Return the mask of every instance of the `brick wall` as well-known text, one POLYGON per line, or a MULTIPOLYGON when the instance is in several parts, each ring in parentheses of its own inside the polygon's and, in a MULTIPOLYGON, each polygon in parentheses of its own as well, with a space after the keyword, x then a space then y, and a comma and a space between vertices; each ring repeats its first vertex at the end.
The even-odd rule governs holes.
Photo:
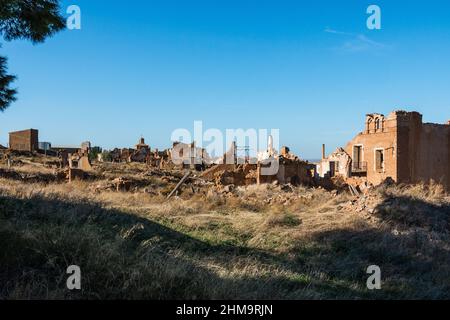
POLYGON ((395 118, 391 117, 385 118, 380 115, 376 115, 373 117, 369 114, 366 119, 365 131, 359 134, 345 147, 345 151, 354 159, 354 147, 357 146, 361 147, 361 162, 365 164, 366 172, 359 172, 358 174, 366 175, 369 182, 374 184, 378 184, 389 177, 397 181, 397 160, 396 155, 397 143, 397 130, 395 118), (376 163, 376 150, 383 150, 383 168, 377 168, 376 163), (379 119, 380 123, 379 129, 375 128, 376 119, 379 119))
POLYGON ((345 150, 353 158, 353 148, 359 144, 362 148, 362 161, 367 162, 367 181, 377 185, 389 176, 397 182, 410 183, 437 181, 450 189, 450 126, 446 124, 422 124, 422 114, 415 112, 396 111, 385 117, 381 115, 367 115, 365 130, 348 143, 345 150), (377 150, 383 150, 383 169, 377 168, 376 155, 377 150), (378 123, 383 124, 377 129, 375 125, 375 119, 379 119, 378 123))
POLYGON ((9 148, 13 150, 22 151, 26 151, 33 152, 38 150, 38 130, 32 129, 27 130, 19 131, 9 133, 9 148))

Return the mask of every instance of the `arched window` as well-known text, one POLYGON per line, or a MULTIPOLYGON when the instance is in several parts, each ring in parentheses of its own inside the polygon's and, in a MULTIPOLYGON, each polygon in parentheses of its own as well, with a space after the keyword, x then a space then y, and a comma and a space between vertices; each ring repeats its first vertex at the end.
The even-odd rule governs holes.
POLYGON ((380 118, 377 118, 375 121, 375 131, 379 131, 381 128, 380 122, 380 118))
POLYGON ((366 132, 369 133, 370 133, 371 127, 370 129, 372 121, 372 120, 370 117, 367 121, 366 126, 366 132))

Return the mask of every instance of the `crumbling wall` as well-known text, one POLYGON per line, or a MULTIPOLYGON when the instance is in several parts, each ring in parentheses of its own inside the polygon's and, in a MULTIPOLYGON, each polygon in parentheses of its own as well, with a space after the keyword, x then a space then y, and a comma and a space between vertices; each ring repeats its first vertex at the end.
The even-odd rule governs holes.
POLYGON ((327 177, 340 176, 344 178, 348 178, 351 177, 351 169, 352 160, 349 154, 342 148, 338 148, 336 151, 331 154, 326 158, 321 160, 317 166, 317 171, 319 176, 323 178, 327 176, 327 177), (335 166, 332 168, 333 164, 335 166))
POLYGON ((130 161, 133 162, 146 162, 150 154, 150 150, 149 149, 141 148, 142 149, 134 150, 129 157, 130 161))
POLYGON ((91 163, 90 162, 88 156, 83 156, 79 158, 78 163, 78 169, 80 169, 84 171, 91 171, 92 169, 91 163))
POLYGON ((257 182, 256 177, 257 164, 242 164, 238 165, 228 164, 219 164, 212 167, 204 172, 200 177, 205 180, 214 181, 218 185, 229 185, 242 186, 254 184, 257 182))
POLYGON ((215 165, 208 169, 203 172, 200 176, 202 178, 206 180, 212 180, 214 179, 216 174, 219 173, 226 171, 232 171, 234 170, 236 166, 232 164, 217 164, 219 165, 215 165))
POLYGON ((449 191, 450 187, 450 124, 422 124, 422 114, 417 112, 395 111, 385 118, 382 114, 367 115, 365 130, 348 143, 345 150, 352 158, 352 175, 356 175, 354 150, 355 146, 360 146, 362 150, 362 161, 367 165, 365 176, 369 182, 375 185, 379 184, 388 178, 401 183, 416 183, 421 182, 428 183, 434 181, 443 184, 449 191), (379 168, 377 164, 377 150, 383 150, 383 167, 379 168))
POLYGON ((205 170, 204 169, 211 160, 210 157, 204 148, 196 147, 195 142, 189 144, 178 142, 174 142, 172 147, 169 151, 169 161, 173 163, 177 167, 187 169, 205 170))
POLYGON ((294 185, 304 184, 306 185, 311 183, 312 179, 310 171, 308 166, 306 162, 297 160, 284 159, 280 159, 280 166, 279 170, 277 174, 277 179, 281 184, 285 184, 290 183, 294 185))
POLYGON ((296 159, 288 159, 280 157, 274 161, 278 161, 278 170, 275 174, 271 175, 263 174, 263 168, 266 167, 266 168, 274 164, 265 163, 259 162, 257 168, 257 184, 272 183, 277 181, 281 184, 286 184, 290 183, 294 185, 305 184, 307 185, 312 183, 312 178, 310 165, 307 162, 296 159))

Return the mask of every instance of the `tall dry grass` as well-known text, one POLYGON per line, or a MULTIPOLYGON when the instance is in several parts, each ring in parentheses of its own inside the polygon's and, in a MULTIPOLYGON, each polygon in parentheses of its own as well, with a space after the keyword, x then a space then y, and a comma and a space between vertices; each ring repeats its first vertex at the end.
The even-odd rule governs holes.
MULTIPOLYGON (((334 194, 321 189, 299 187, 287 192, 276 186, 268 185, 237 188, 233 193, 205 190, 193 193, 187 188, 177 197, 167 201, 164 195, 148 194, 142 190, 127 192, 103 191, 93 193, 93 187, 103 181, 78 181, 74 183, 24 183, 18 180, 0 178, 0 298, 15 299, 31 298, 58 299, 96 298, 209 299, 231 298, 235 299, 274 298, 278 299, 395 298, 450 298, 449 198, 439 186, 382 186, 359 200, 347 194, 334 194), (82 272, 82 291, 73 292, 66 289, 66 267, 71 264, 80 265, 82 272), (383 271, 382 290, 371 291, 366 288, 366 267, 372 264, 379 265, 383 271)), ((128 177, 148 181, 149 187, 156 191, 173 186, 157 177, 145 177, 145 166, 132 166, 127 169, 128 177)), ((103 169, 105 181, 124 172, 113 166, 103 169)))

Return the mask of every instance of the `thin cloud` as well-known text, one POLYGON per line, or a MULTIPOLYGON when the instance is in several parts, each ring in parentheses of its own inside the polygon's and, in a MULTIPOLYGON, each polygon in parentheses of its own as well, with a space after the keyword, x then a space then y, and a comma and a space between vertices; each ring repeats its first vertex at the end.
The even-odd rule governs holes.
POLYGON ((347 35, 350 36, 354 34, 346 32, 345 32, 332 29, 327 27, 324 31, 325 32, 333 34, 343 35, 347 35))
POLYGON ((337 35, 342 36, 347 38, 342 45, 336 48, 337 50, 347 52, 358 52, 370 50, 381 49, 386 48, 389 46, 380 42, 375 41, 363 34, 351 33, 337 30, 327 27, 324 32, 337 35))

